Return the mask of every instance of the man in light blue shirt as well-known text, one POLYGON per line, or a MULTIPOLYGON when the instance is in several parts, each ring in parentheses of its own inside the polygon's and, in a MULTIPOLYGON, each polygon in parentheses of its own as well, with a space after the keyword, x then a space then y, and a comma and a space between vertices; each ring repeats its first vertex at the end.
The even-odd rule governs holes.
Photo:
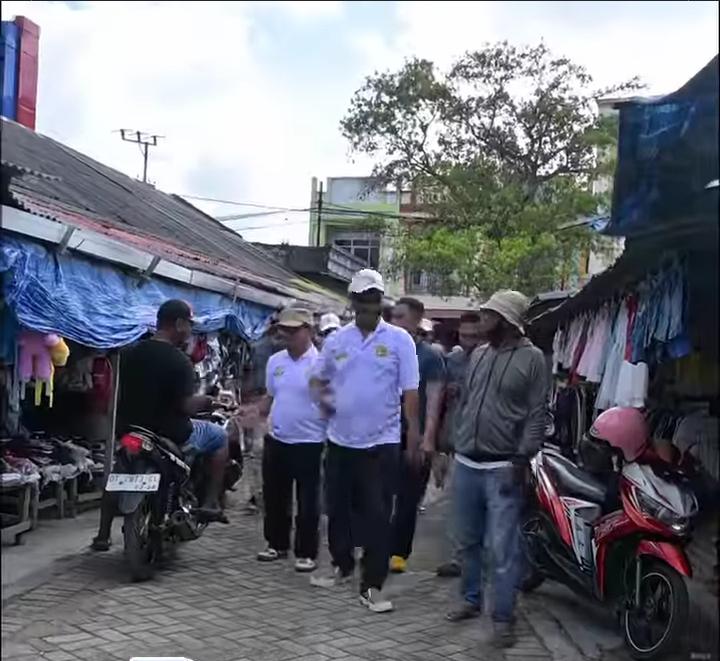
POLYGON ((318 547, 318 530, 320 511, 320 462, 326 435, 326 421, 310 392, 310 380, 319 354, 312 341, 312 315, 308 310, 288 308, 280 313, 276 326, 279 337, 287 348, 269 357, 266 370, 266 395, 257 412, 260 416, 270 414, 270 429, 264 441, 262 468, 265 511, 264 532, 268 547, 257 555, 259 561, 269 562, 288 557, 293 506, 293 485, 297 493, 297 512, 294 549, 296 571, 307 572, 315 570, 318 547))
POLYGON ((414 340, 405 330, 391 325, 381 319, 384 285, 380 273, 365 268, 353 277, 349 291, 356 320, 332 334, 325 343, 314 373, 314 385, 318 389, 321 404, 329 416, 326 478, 330 552, 336 569, 330 578, 312 578, 312 585, 329 588, 349 581, 355 568, 351 525, 352 503, 358 503, 363 514, 364 550, 360 602, 374 612, 392 611, 392 603, 382 597, 381 589, 387 576, 390 547, 390 521, 401 438, 401 394, 408 427, 407 453, 410 461, 421 462, 421 454, 418 413, 419 370, 414 340))

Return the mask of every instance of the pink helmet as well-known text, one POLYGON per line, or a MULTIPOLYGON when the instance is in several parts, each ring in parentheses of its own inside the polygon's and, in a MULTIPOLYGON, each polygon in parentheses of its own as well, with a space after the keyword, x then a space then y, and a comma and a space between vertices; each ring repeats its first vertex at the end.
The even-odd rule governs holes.
POLYGON ((594 422, 590 430, 590 435, 596 439, 607 442, 611 447, 616 448, 622 452, 624 457, 627 462, 635 461, 645 450, 650 435, 648 426, 644 416, 638 409, 632 408, 614 407, 600 414, 594 422))

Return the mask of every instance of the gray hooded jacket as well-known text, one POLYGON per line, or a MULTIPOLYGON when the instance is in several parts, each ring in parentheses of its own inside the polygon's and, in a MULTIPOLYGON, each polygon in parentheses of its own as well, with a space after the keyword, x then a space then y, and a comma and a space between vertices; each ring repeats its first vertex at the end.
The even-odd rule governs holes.
POLYGON ((457 453, 477 462, 511 460, 532 457, 540 447, 544 434, 548 384, 546 365, 543 353, 526 338, 521 338, 515 345, 496 349, 489 345, 477 348, 473 353, 467 368, 464 391, 457 420, 455 447, 457 453))

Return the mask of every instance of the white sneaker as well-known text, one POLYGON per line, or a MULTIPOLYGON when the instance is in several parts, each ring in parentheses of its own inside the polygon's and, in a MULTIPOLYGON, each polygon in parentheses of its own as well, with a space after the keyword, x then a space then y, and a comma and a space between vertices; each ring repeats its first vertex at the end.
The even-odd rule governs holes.
POLYGON ((287 558, 288 554, 287 551, 278 551, 272 548, 273 547, 269 547, 262 551, 257 554, 257 560, 261 562, 271 562, 287 558))
POLYGON ((295 571, 302 573, 312 572, 317 568, 317 564, 313 559, 307 558, 297 558, 295 562, 295 571))
POLYGON ((338 568, 335 568, 332 574, 323 576, 313 576, 309 579, 312 586, 328 589, 341 586, 346 585, 352 582, 352 574, 350 574, 343 576, 338 568))
POLYGON ((371 611, 377 613, 384 613, 393 611, 394 607, 391 601, 383 597, 382 592, 379 590, 370 588, 360 594, 360 603, 371 611))

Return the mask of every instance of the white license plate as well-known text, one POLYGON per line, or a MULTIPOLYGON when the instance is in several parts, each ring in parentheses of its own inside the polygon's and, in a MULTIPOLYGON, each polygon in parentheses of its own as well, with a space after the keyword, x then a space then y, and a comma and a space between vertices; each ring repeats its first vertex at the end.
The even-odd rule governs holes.
POLYGON ((105 490, 109 492, 154 492, 158 491, 161 474, 133 474, 111 473, 108 478, 105 490))

